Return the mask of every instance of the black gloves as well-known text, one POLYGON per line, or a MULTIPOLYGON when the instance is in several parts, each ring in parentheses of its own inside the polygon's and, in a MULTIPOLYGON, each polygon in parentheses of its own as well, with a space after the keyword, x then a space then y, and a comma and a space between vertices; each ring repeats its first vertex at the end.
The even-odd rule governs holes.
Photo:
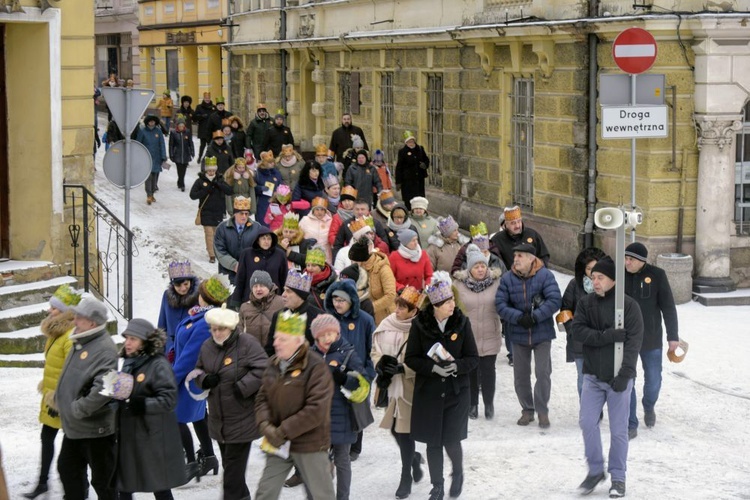
POLYGON ((383 367, 382 370, 385 375, 391 377, 397 374, 404 373, 404 365, 399 363, 395 364, 389 364, 383 367))
POLYGON ((532 328, 536 323, 536 321, 531 314, 532 313, 524 313, 519 319, 517 324, 522 327, 528 329, 532 328))
POLYGON ((603 335, 613 343, 620 342, 624 342, 626 338, 626 330, 624 329, 609 328, 604 331, 603 335))
POLYGON ((59 416, 59 412, 48 406, 47 407, 47 414, 52 418, 56 418, 59 416))
POLYGON ((399 364, 397 358, 389 355, 383 355, 379 361, 377 367, 378 373, 387 377, 391 377, 398 373, 404 373, 403 372, 403 366, 399 372, 397 368, 399 364))
POLYGON ((133 415, 141 415, 145 414, 146 408, 145 397, 139 396, 131 397, 129 401, 129 406, 130 410, 133 415))
POLYGON ((330 371, 334 381, 338 385, 344 385, 346 381, 347 377, 346 373, 341 371, 338 366, 329 366, 330 371))
POLYGON ((219 383, 220 379, 218 374, 207 374, 204 378, 202 384, 202 389, 211 389, 216 387, 219 383))
POLYGON ((622 392, 627 389, 630 378, 626 377, 622 375, 617 375, 610 383, 612 389, 616 392, 622 392))

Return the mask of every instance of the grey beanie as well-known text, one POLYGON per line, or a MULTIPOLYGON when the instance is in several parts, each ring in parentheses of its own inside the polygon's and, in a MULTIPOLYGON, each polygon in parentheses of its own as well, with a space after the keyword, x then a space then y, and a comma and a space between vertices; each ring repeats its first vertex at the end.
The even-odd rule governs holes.
POLYGON ((418 237, 418 234, 414 231, 410 229, 403 229, 398 232, 398 237, 400 244, 406 246, 413 238, 418 237))
POLYGON ((271 277, 268 272, 261 270, 255 270, 252 275, 249 282, 250 288, 257 284, 264 286, 271 290, 273 289, 274 284, 271 277))
POLYGON ((469 244, 466 250, 467 268, 470 271, 477 263, 482 262, 486 265, 488 265, 489 257, 484 255, 477 245, 473 244, 469 244))
POLYGON ((335 297, 340 298, 345 300, 349 303, 351 304, 352 303, 352 299, 347 292, 341 289, 339 289, 332 292, 332 297, 335 297))
POLYGON ((150 322, 144 319, 137 318, 130 321, 127 325, 126 329, 122 333, 123 336, 130 336, 138 338, 142 340, 148 340, 148 336, 154 332, 155 328, 150 322))
POLYGON ((108 319, 108 310, 105 304, 92 296, 89 296, 82 299, 78 305, 72 308, 74 314, 87 318, 98 325, 102 325, 106 323, 108 319))

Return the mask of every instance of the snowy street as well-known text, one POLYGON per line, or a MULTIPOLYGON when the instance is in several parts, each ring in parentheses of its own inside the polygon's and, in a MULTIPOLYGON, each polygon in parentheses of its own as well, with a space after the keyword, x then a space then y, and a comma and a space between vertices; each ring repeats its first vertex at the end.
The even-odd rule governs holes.
MULTIPOLYGON (((697 303, 678 305, 680 334, 691 346, 682 364, 669 363, 665 354, 661 396, 656 407, 657 422, 653 430, 645 427, 639 401, 639 436, 630 442, 626 497, 637 499, 665 499, 750 498, 750 434, 747 423, 750 412, 750 374, 749 307, 705 307, 697 303)), ((506 362, 505 347, 498 357, 495 419, 485 421, 481 403, 479 420, 469 420, 469 438, 463 442, 465 481, 462 498, 469 500, 509 498, 520 499, 575 498, 577 486, 587 474, 579 425, 575 364, 565 362, 565 338, 559 335, 552 348, 552 394, 550 404, 551 429, 542 430, 534 423, 526 428, 515 425, 521 409, 514 393, 512 368, 506 362)), ((186 193, 176 189, 176 167, 161 174, 155 203, 148 207, 143 185, 131 191, 131 221, 139 254, 134 259, 135 315, 156 323, 162 294, 167 284, 167 264, 173 260, 191 260, 194 273, 203 279, 216 271, 215 265, 209 264, 201 226, 193 225, 199 202, 190 200, 188 194, 199 168, 192 162, 186 177, 186 193)), ((2 368, 3 389, 0 395, 0 442, 12 500, 36 486, 40 451, 39 397, 35 389, 42 375, 42 369, 2 368)), ((377 422, 365 431, 363 454, 353 465, 352 500, 393 499, 400 473, 398 447, 389 432, 378 427, 383 410, 373 410, 377 422)), ((221 475, 208 476, 173 491, 176 499, 191 500, 219 499, 221 475)), ((123 212, 123 191, 111 185, 101 172, 103 146, 97 155, 97 195, 120 217, 123 212)), ((253 496, 264 465, 264 455, 254 444, 246 475, 253 496)), ((426 499, 431 488, 425 464, 425 479, 413 487, 411 498, 426 499)), ((54 464, 48 498, 62 499, 62 490, 54 464)), ((303 488, 284 489, 281 499, 304 499, 303 488)), ((592 498, 606 498, 609 480, 592 494, 592 498)), ((605 452, 609 448, 606 411, 602 431, 605 452)), ((572 277, 555 272, 561 291, 572 277)), ((643 382, 641 370, 635 384, 640 394, 643 382)), ((446 484, 450 484, 450 462, 446 460, 446 484)), ((152 494, 137 494, 137 500, 153 498, 152 494)), ((417 450, 424 454, 424 445, 417 442, 417 450)), ((493 231, 495 220, 486 222, 493 231)), ((63 435, 59 434, 57 452, 63 435)), ((120 319, 120 331, 126 322, 120 319)))

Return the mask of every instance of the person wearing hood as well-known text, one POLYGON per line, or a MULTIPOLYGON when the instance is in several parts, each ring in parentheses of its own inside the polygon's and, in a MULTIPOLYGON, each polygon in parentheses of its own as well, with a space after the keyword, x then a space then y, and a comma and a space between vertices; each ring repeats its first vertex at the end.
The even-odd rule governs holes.
POLYGON ((200 172, 190 191, 190 199, 199 201, 198 216, 195 222, 203 227, 206 248, 210 263, 214 263, 216 259, 214 244, 216 229, 223 220, 226 209, 225 202, 225 197, 232 194, 232 190, 224 181, 222 176, 218 175, 218 170, 215 158, 206 158, 205 172, 200 172))
POLYGON ((353 430, 355 424, 352 403, 362 403, 366 398, 371 385, 361 376, 364 366, 351 344, 341 337, 339 320, 329 314, 321 314, 311 323, 311 330, 315 340, 312 350, 320 355, 329 369, 333 379, 333 398, 331 406, 331 453, 336 471, 336 500, 349 500, 352 472, 351 468, 350 449, 357 439, 357 432, 353 430))
POLYGON ((331 213, 328 210, 328 203, 325 197, 316 197, 311 202, 311 211, 299 220, 299 228, 303 233, 305 237, 316 241, 315 244, 323 249, 326 255, 326 262, 333 265, 333 257, 330 245, 328 241, 328 235, 332 219, 331 213))
POLYGON ((220 223, 216 231, 213 244, 215 253, 218 259, 218 267, 219 273, 228 275, 230 282, 234 283, 239 264, 239 260, 243 250, 252 246, 262 226, 250 218, 251 200, 238 195, 233 202, 233 216, 227 220, 220 223))
POLYGON ((235 158, 244 158, 245 154, 246 135, 242 121, 238 116, 232 115, 228 119, 231 131, 233 137, 231 143, 232 153, 235 158))
POLYGON ((261 345, 253 335, 244 335, 238 326, 240 319, 239 314, 223 306, 209 310, 204 317, 210 327, 211 337, 202 344, 195 369, 201 372, 196 378, 196 384, 208 392, 209 422, 209 435, 217 441, 222 456, 223 474, 222 483, 224 500, 242 500, 250 498, 250 493, 245 477, 252 441, 260 436, 254 413, 256 395, 260 387, 263 374, 268 364, 268 358, 261 345))
POLYGON ((216 111, 216 107, 211 100, 211 92, 203 92, 203 100, 197 105, 193 116, 193 120, 198 123, 198 131, 197 135, 200 140, 200 146, 199 150, 198 161, 202 161, 205 149, 212 139, 212 131, 209 126, 209 117, 216 111))
POLYGON ((548 406, 551 386, 551 341, 557 337, 553 317, 561 306, 561 294, 554 276, 535 254, 536 248, 531 243, 524 243, 514 248, 514 263, 512 268, 502 276, 500 285, 496 293, 495 304, 497 312, 506 323, 506 336, 513 344, 514 387, 522 410, 522 415, 516 423, 524 427, 534 421, 534 413, 538 413, 539 427, 544 429, 550 426, 548 406), (532 352, 534 357, 536 383, 532 392, 531 377, 531 362, 532 352))
POLYGON ((367 272, 361 271, 357 264, 351 264, 340 271, 338 275, 338 281, 348 279, 354 282, 360 301, 360 309, 374 317, 374 307, 370 298, 369 276, 368 276, 367 272))
POLYGON ((401 192, 402 198, 408 210, 411 210, 411 200, 416 197, 425 197, 425 180, 428 176, 429 172, 430 160, 423 147, 417 144, 414 134, 410 131, 404 131, 404 147, 399 150, 396 168, 396 189, 401 192))
POLYGON ((165 353, 170 363, 174 361, 174 346, 177 327, 188 315, 188 311, 197 304, 199 281, 192 271, 191 262, 188 260, 183 262, 175 261, 170 263, 168 267, 169 284, 163 295, 158 320, 158 327, 166 332, 165 353))
POLYGON ((322 310, 325 310, 325 299, 327 290, 337 279, 337 275, 325 260, 325 254, 322 249, 316 247, 307 252, 305 263, 305 272, 312 277, 310 295, 308 298, 308 302, 315 307, 322 310))
POLYGON ((470 403, 469 376, 478 366, 478 354, 471 323, 456 305, 450 277, 445 272, 437 274, 426 290, 428 303, 412 322, 406 348, 405 365, 416 372, 411 421, 411 436, 416 441, 426 443, 427 460, 432 486, 430 500, 442 500, 444 496, 444 479, 443 474, 444 448, 452 464, 452 481, 449 492, 452 499, 461 495, 464 479, 462 442, 467 436, 468 418, 470 403), (436 347, 440 347, 434 355, 427 354, 436 347))
POLYGON ((272 121, 268 113, 266 106, 262 103, 258 103, 256 106, 256 112, 255 116, 249 124, 246 130, 246 138, 245 147, 257 154, 261 151, 264 144, 265 138, 268 128, 272 125, 272 121))
MULTIPOLYGON (((326 292, 325 305, 325 311, 335 317, 339 322, 342 337, 353 346, 355 351, 364 364, 363 376, 370 382, 375 378, 375 371, 370 355, 372 348, 372 335, 375 329, 375 322, 372 316, 360 309, 359 299, 354 282, 350 280, 344 280, 333 283, 326 292)), ((350 458, 355 461, 360 455, 362 450, 363 432, 359 431, 357 441, 351 446, 350 458)))
POLYGON ((356 160, 348 169, 344 177, 344 185, 352 186, 357 190, 359 198, 367 203, 370 208, 373 206, 373 193, 381 193, 383 189, 380 178, 374 168, 370 165, 368 152, 364 149, 360 149, 356 154, 356 160))
POLYGON ((400 450, 401 462, 401 475, 400 482, 395 494, 397 499, 404 499, 410 495, 412 483, 421 481, 423 474, 421 466, 423 459, 420 453, 415 451, 415 442, 411 435, 411 418, 414 390, 415 372, 405 365, 405 350, 413 320, 419 311, 418 307, 421 300, 421 293, 413 287, 407 286, 395 300, 396 309, 379 324, 373 334, 373 347, 371 355, 377 374, 375 381, 379 391, 387 391, 387 405, 380 427, 391 431, 400 450))
POLYGON ((103 378, 106 373, 117 368, 117 349, 106 328, 109 312, 106 305, 92 296, 86 296, 73 308, 75 329, 69 338, 73 343, 60 374, 51 409, 59 412, 64 436, 57 464, 59 476, 63 486, 65 497, 79 500, 85 498, 88 489, 86 469, 91 468, 91 484, 100 500, 116 500, 117 494, 112 482, 115 473, 117 451, 115 406, 110 404, 111 398, 101 393, 104 385, 103 378))
POLYGON ((370 298, 373 304, 375 322, 379 323, 395 309, 394 301, 397 294, 396 281, 387 256, 379 251, 372 251, 370 239, 366 236, 356 241, 350 248, 348 254, 351 262, 358 265, 361 272, 366 272, 369 280, 370 298))
POLYGON ((167 154, 163 132, 157 125, 159 122, 159 118, 149 114, 144 120, 145 127, 138 129, 136 140, 145 146, 149 152, 151 157, 151 172, 145 183, 145 189, 147 196, 147 204, 150 205, 155 201, 154 194, 158 187, 158 182, 159 174, 162 169, 162 165, 167 159, 167 154))
POLYGON ((226 276, 216 275, 202 281, 199 287, 198 304, 189 310, 188 316, 178 326, 175 344, 175 359, 173 365, 174 374, 178 389, 176 413, 179 424, 181 440, 188 463, 188 467, 191 471, 197 467, 199 478, 212 470, 214 475, 218 474, 219 462, 215 455, 212 441, 209 432, 206 411, 206 400, 194 397, 196 390, 193 371, 197 363, 201 347, 211 336, 210 327, 205 318, 206 313, 216 307, 220 307, 230 296, 229 283, 226 276), (192 436, 187 423, 191 423, 201 446, 196 456, 192 436))
POLYGON ((461 247, 469 242, 469 238, 459 232, 459 226, 450 215, 444 218, 439 218, 437 222, 437 230, 428 239, 428 246, 426 250, 431 262, 434 271, 441 271, 450 272, 457 254, 461 247))
POLYGON ((415 197, 410 201, 411 207, 410 218, 414 227, 415 227, 419 236, 419 240, 421 245, 426 248, 428 244, 428 239, 437 229, 437 220, 428 213, 429 201, 423 197, 415 197))
POLYGON ((566 336, 566 363, 575 362, 578 374, 577 381, 577 388, 580 401, 583 383, 583 345, 573 339, 571 328, 577 306, 581 299, 594 291, 591 273, 598 260, 606 256, 601 249, 594 247, 589 247, 580 252, 576 259, 574 267, 574 279, 570 280, 563 294, 560 313, 556 319, 558 324, 564 324, 566 336))
POLYGON ((341 193, 341 186, 337 175, 333 174, 326 174, 323 179, 324 189, 324 196, 327 200, 328 204, 328 209, 331 213, 332 216, 336 214, 339 205, 341 193))
POLYGON ((203 161, 202 170, 205 171, 205 167, 209 158, 215 158, 218 169, 218 174, 223 177, 224 173, 234 164, 234 156, 230 146, 226 144, 225 137, 221 130, 218 130, 212 133, 212 140, 207 149, 203 161))
POLYGON ((191 96, 185 95, 180 98, 180 106, 178 110, 177 109, 177 114, 182 116, 185 122, 186 127, 191 136, 193 131, 192 127, 193 123, 193 116, 195 112, 192 106, 193 100, 191 96))
POLYGON ((302 171, 306 164, 299 152, 295 151, 293 144, 283 144, 280 153, 275 160, 277 168, 282 173, 283 183, 288 185, 290 189, 294 189, 302 171))
POLYGON ((416 231, 409 229, 401 229, 397 234, 400 244, 397 250, 391 253, 389 256, 390 265, 396 280, 397 290, 401 290, 405 286, 409 285, 414 287, 419 290, 423 290, 428 283, 432 280, 433 270, 429 257, 419 244, 419 238, 416 231))
POLYGON ((324 178, 333 175, 334 177, 338 177, 338 171, 333 161, 332 154, 325 144, 319 144, 315 146, 315 163, 318 165, 321 172, 321 177, 324 178))
POLYGON ((235 288, 229 303, 236 307, 248 300, 251 293, 250 278, 255 270, 261 269, 267 272, 279 290, 286 281, 288 270, 285 252, 278 245, 278 236, 268 228, 261 227, 252 246, 242 251, 235 280, 235 288))
POLYGON ((272 150, 274 158, 278 157, 281 153, 283 145, 294 145, 294 138, 290 128, 284 124, 285 120, 285 115, 280 112, 274 116, 274 120, 271 126, 267 129, 262 147, 262 151, 272 150))
MULTIPOLYGON (((397 251, 401 245, 398 233, 403 230, 411 230, 419 235, 417 229, 409 216, 408 210, 405 205, 398 203, 395 204, 388 217, 386 223, 389 249, 389 253, 397 251)), ((421 246, 421 240, 418 241, 421 246)))
POLYGON ((226 104, 225 98, 220 96, 216 98, 216 103, 215 111, 208 117, 208 127, 212 135, 217 131, 222 131, 224 123, 224 120, 230 118, 233 114, 225 108, 226 104))
POLYGON ((265 346, 268 340, 272 319, 276 312, 284 308, 284 301, 278 291, 278 287, 273 282, 269 274, 263 270, 255 270, 250 279, 251 294, 249 300, 242 304, 239 311, 241 331, 255 336, 262 346, 265 346))
MULTIPOLYGON (((319 164, 314 161, 307 161, 304 165, 299 174, 298 180, 294 186, 292 196, 292 201, 296 201, 303 200, 310 203, 316 198, 324 196, 324 186, 322 178, 322 171, 319 164)), ((299 210, 300 217, 308 214, 310 210, 299 210)))
POLYGON ((337 161, 343 161, 346 151, 353 147, 352 135, 356 135, 361 139, 362 143, 361 147, 369 150, 364 132, 361 128, 352 124, 352 115, 349 113, 343 113, 341 120, 341 126, 332 132, 330 143, 328 149, 333 152, 334 156, 337 161))
POLYGON ((163 355, 166 338, 165 331, 156 328, 145 319, 135 318, 130 321, 121 335, 126 339, 119 355, 124 359, 121 372, 133 376, 132 390, 128 396, 115 394, 114 398, 118 401, 117 409, 118 421, 118 454, 116 480, 120 500, 133 500, 133 492, 153 492, 156 500, 173 500, 171 489, 183 485, 189 480, 189 475, 197 474, 197 468, 186 469, 178 424, 174 411, 177 399, 177 387, 170 363, 163 355))
POLYGON ((227 214, 234 214, 234 200, 240 196, 250 199, 250 215, 255 214, 257 203, 255 188, 256 183, 254 175, 247 166, 247 160, 243 157, 236 157, 234 165, 227 170, 224 175, 225 182, 232 188, 232 194, 226 198, 227 214))
POLYGON ((345 186, 341 191, 340 196, 340 200, 337 206, 336 211, 333 215, 328 235, 328 241, 332 248, 332 253, 335 259, 337 249, 333 248, 339 232, 342 226, 347 224, 355 218, 354 207, 357 196, 357 190, 351 186, 345 186))
POLYGON ((254 187, 257 201, 256 220, 263 225, 267 227, 267 223, 264 222, 264 218, 268 210, 268 206, 278 187, 283 183, 282 176, 276 166, 273 153, 270 151, 261 151, 260 156, 261 161, 255 173, 255 179, 256 183, 254 187))
POLYGON ((175 129, 170 132, 169 139, 169 154, 170 160, 176 164, 178 177, 177 182, 177 186, 183 193, 185 189, 185 176, 188 165, 191 162, 195 155, 193 140, 191 131, 186 125, 186 120, 182 115, 178 115, 176 121, 175 129))
POLYGON ((479 366, 470 374, 471 404, 469 418, 478 419, 479 391, 481 387, 485 418, 490 421, 494 416, 494 401, 496 381, 496 360, 502 344, 502 329, 500 319, 494 306, 495 296, 500 283, 502 269, 489 267, 489 259, 478 247, 470 244, 467 254, 467 269, 454 273, 454 283, 462 310, 471 322, 479 356, 479 366))
POLYGON ((81 301, 81 294, 66 284, 59 286, 48 302, 50 307, 46 317, 40 325, 40 329, 45 338, 43 378, 38 387, 41 398, 41 406, 39 416, 39 420, 42 425, 41 436, 41 459, 39 480, 34 490, 22 496, 31 499, 48 492, 48 478, 55 451, 55 439, 61 426, 60 416, 55 406, 54 397, 61 371, 73 344, 69 337, 75 330, 73 307, 81 301))
POLYGON ((375 210, 373 215, 375 219, 382 223, 383 225, 387 225, 389 219, 392 211, 397 205, 397 201, 392 191, 388 190, 383 190, 380 194, 375 206, 375 210))

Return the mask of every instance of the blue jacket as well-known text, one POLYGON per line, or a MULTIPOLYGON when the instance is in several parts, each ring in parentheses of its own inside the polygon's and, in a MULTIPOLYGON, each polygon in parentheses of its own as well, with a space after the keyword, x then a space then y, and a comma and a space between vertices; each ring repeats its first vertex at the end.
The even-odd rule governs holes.
POLYGON ((372 349, 372 337, 376 326, 373 317, 360 309, 360 301, 353 280, 342 280, 334 283, 328 287, 324 304, 326 312, 337 318, 340 324, 341 336, 354 347, 356 353, 364 363, 365 369, 362 374, 371 382, 375 377, 374 366, 370 356, 372 349), (349 296, 352 303, 351 308, 343 316, 338 314, 333 306, 333 292, 343 289, 349 296))
POLYGON ((182 297, 176 293, 172 284, 164 292, 160 309, 158 323, 158 327, 166 332, 166 337, 165 354, 174 348, 175 339, 177 328, 182 321, 187 318, 189 309, 197 304, 198 290, 199 282, 197 278, 191 278, 192 283, 187 294, 182 297))
POLYGON ((152 164, 151 173, 159 173, 162 169, 161 165, 167 158, 167 154, 164 136, 159 126, 155 126, 152 130, 147 127, 140 128, 137 135, 136 140, 145 146, 151 155, 152 164))
POLYGON ((559 310, 561 303, 561 294, 553 274, 545 267, 540 259, 536 257, 528 277, 521 277, 512 270, 503 274, 495 299, 495 304, 498 314, 507 324, 505 334, 510 336, 510 340, 515 343, 530 345, 535 345, 556 338, 556 330, 553 318, 554 314, 559 310), (526 312, 530 312, 537 323, 529 330, 518 325, 518 321, 526 312))
POLYGON ((264 221, 265 215, 267 211, 270 199, 270 196, 264 195, 263 193, 266 188, 266 182, 270 182, 274 185, 273 190, 274 192, 277 186, 283 183, 283 179, 279 170, 275 167, 271 168, 258 168, 256 174, 256 182, 255 191, 257 202, 255 217, 262 225, 266 225, 264 221))
POLYGON ((257 236, 261 228, 260 224, 250 219, 247 222, 241 233, 238 233, 236 226, 234 217, 231 217, 217 226, 214 238, 214 248, 218 263, 218 267, 219 273, 227 274, 231 282, 234 283, 236 273, 233 266, 238 263, 241 254, 244 249, 251 247, 257 236))
MULTIPOLYGON (((334 381, 334 394, 331 407, 331 444, 353 444, 357 439, 357 434, 353 429, 351 403, 341 390, 341 386, 334 381)), ((351 352, 345 368, 347 379, 343 387, 351 392, 359 388, 359 382, 355 375, 349 372, 355 371, 361 374, 364 368, 362 362, 351 344, 342 337, 331 345, 327 353, 321 352, 317 345, 313 345, 313 350, 322 356, 324 361, 329 367, 341 367, 343 363, 351 352)))
MULTIPOLYGON (((180 323, 177 329, 175 341, 175 357, 173 368, 178 388, 178 397, 176 411, 178 422, 183 423, 195 422, 206 417, 206 400, 197 401, 191 397, 184 385, 187 375, 196 367, 201 347, 206 340, 211 336, 209 327, 204 318, 207 309, 188 317, 180 323)), ((202 391, 192 382, 191 389, 196 395, 202 391)))

